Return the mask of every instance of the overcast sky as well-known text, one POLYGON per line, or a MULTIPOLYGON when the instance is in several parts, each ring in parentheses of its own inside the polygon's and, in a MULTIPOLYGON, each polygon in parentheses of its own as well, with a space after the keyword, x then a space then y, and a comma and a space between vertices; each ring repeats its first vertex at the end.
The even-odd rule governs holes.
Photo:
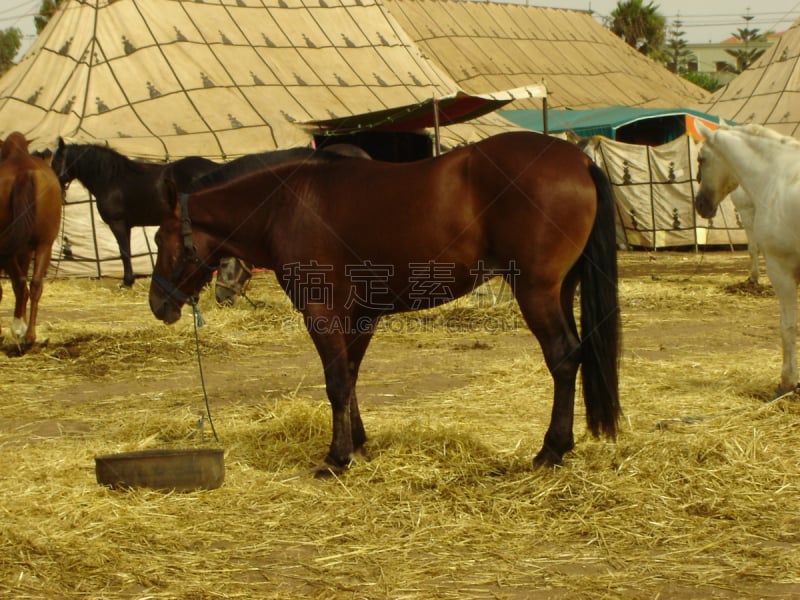
MULTIPOLYGON (((678 18, 682 23, 681 30, 685 32, 684 39, 692 43, 717 42, 729 37, 739 29, 746 26, 743 16, 748 14, 752 16, 748 27, 758 29, 762 32, 786 30, 800 15, 800 0, 664 0, 652 2, 670 24, 678 18)), ((23 53, 35 39, 35 28, 32 18, 38 11, 42 0, 0 0, 0 28, 17 27, 23 31, 23 53)), ((530 5, 577 9, 594 11, 596 19, 600 22, 611 13, 618 4, 618 0, 527 0, 530 5)), ((526 0, 515 0, 525 4, 526 0)))
MULTIPOLYGON (((654 0, 653 3, 670 24, 679 18, 682 23, 681 30, 685 32, 684 39, 691 43, 718 42, 729 37, 739 29, 745 27, 747 23, 743 17, 748 14, 753 17, 749 22, 749 27, 764 33, 768 31, 785 31, 800 15, 800 0, 654 0)), ((528 4, 532 5, 585 10, 591 9, 599 21, 610 14, 619 3, 615 0, 529 0, 528 4)), ((643 4, 647 6, 650 2, 644 0, 643 4)))

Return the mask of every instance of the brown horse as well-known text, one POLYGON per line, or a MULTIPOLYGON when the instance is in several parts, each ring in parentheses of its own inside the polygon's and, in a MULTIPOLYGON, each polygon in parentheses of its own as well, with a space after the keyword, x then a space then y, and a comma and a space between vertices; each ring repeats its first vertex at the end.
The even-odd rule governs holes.
POLYGON ((161 225, 156 237, 159 250, 150 290, 149 304, 156 317, 169 324, 179 319, 183 303, 193 304, 221 257, 234 255, 275 271, 279 283, 301 313, 321 359, 333 415, 333 436, 326 462, 334 468, 344 468, 367 440, 354 391, 360 365, 379 318, 389 313, 429 308, 467 293, 489 277, 500 274, 510 284, 526 322, 539 341, 554 382, 554 400, 550 424, 534 465, 555 465, 574 447, 573 429, 576 376, 581 364, 588 427, 594 435, 616 436, 620 408, 618 397, 619 316, 613 198, 607 178, 578 148, 566 142, 528 131, 500 134, 436 158, 409 163, 389 163, 346 158, 278 166, 220 187, 178 197, 169 185, 165 191, 175 210, 161 225), (577 284, 581 285, 581 339, 572 309, 577 284))
POLYGON ((16 301, 11 330, 15 337, 22 340, 21 346, 23 350, 30 348, 36 340, 36 320, 45 276, 50 262, 52 245, 59 231, 62 205, 62 196, 58 178, 44 159, 32 156, 28 152, 28 142, 21 133, 12 132, 0 148, 0 268, 8 274, 14 291, 16 301), (32 258, 34 266, 29 291, 27 281, 28 273, 32 258), (30 298, 30 316, 26 321, 26 309, 30 298))

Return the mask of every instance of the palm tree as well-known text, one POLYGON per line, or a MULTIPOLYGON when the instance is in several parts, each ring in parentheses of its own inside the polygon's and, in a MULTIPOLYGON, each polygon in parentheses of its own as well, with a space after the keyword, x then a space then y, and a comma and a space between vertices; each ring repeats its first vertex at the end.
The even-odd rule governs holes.
POLYGON ((651 2, 645 6, 642 0, 627 0, 619 2, 610 16, 610 29, 627 43, 645 55, 655 58, 661 53, 665 39, 666 19, 658 13, 658 6, 651 2))
MULTIPOLYGON (((765 39, 765 35, 760 34, 758 29, 751 29, 746 27, 739 28, 733 36, 743 44, 743 48, 734 50, 726 50, 724 51, 736 59, 735 72, 740 73, 747 68, 765 52, 765 48, 753 48, 749 47, 750 42, 762 41, 765 39)), ((742 17, 747 23, 754 17, 748 14, 742 17)))

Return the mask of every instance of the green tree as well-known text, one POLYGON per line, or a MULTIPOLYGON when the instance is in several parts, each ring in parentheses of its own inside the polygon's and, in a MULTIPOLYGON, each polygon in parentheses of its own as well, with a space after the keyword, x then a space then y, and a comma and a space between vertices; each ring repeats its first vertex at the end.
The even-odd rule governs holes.
MULTIPOLYGON (((740 73, 746 69, 766 51, 762 48, 753 48, 749 46, 753 42, 763 41, 767 38, 756 29, 751 29, 746 26, 743 28, 738 28, 737 33, 731 34, 742 43, 742 47, 734 50, 726 48, 725 52, 734 57, 736 61, 734 69, 736 73, 740 73)), ((750 15, 746 15, 742 17, 747 23, 754 17, 750 15)))
POLYGON ((691 53, 687 49, 687 42, 684 38, 685 32, 681 30, 682 22, 679 20, 675 20, 669 32, 669 37, 665 49, 665 55, 667 62, 667 66, 670 71, 677 74, 682 74, 686 72, 686 64, 691 53))
POLYGON ((661 55, 665 40, 666 20, 658 11, 658 6, 651 2, 645 6, 642 0, 625 0, 619 2, 610 15, 610 29, 627 43, 642 53, 653 58, 657 58, 661 55))
POLYGON ((41 32, 47 24, 55 12, 58 7, 64 0, 42 0, 41 3, 38 15, 34 17, 37 34, 41 32))
POLYGON ((0 74, 5 73, 13 64, 14 59, 20 49, 22 42, 22 31, 14 26, 0 31, 0 74))

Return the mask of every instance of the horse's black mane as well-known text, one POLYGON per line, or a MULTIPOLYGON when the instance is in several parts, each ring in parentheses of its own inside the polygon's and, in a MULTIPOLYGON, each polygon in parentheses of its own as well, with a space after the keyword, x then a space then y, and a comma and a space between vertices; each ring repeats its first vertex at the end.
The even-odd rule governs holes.
POLYGON ((147 164, 135 161, 108 147, 94 144, 74 144, 67 147, 67 152, 64 158, 72 164, 73 171, 80 174, 79 179, 86 179, 96 183, 107 183, 127 173, 142 174, 147 168, 147 164))
POLYGON ((307 147, 297 147, 287 149, 277 150, 243 156, 224 164, 193 180, 188 192, 195 191, 223 184, 255 171, 272 166, 306 160, 339 160, 347 157, 339 153, 327 151, 323 149, 317 150, 307 147))

